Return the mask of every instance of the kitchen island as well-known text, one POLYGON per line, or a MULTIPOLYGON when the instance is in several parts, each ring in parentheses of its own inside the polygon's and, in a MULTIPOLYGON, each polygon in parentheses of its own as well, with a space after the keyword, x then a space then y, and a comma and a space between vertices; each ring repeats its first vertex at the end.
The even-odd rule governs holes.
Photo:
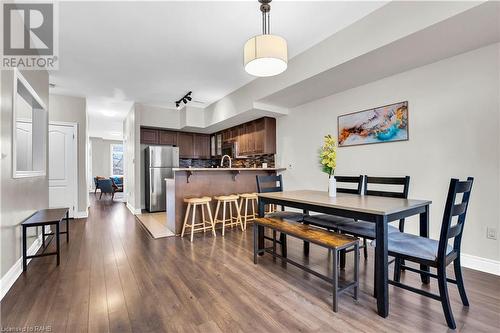
MULTIPOLYGON (((205 196, 212 197, 220 195, 251 193, 257 191, 256 180, 256 175, 273 175, 285 170, 285 168, 173 168, 174 177, 166 180, 166 203, 167 227, 176 234, 181 234, 183 220, 187 204, 183 203, 184 198, 205 196)), ((212 203, 212 212, 215 212, 215 200, 212 203)))

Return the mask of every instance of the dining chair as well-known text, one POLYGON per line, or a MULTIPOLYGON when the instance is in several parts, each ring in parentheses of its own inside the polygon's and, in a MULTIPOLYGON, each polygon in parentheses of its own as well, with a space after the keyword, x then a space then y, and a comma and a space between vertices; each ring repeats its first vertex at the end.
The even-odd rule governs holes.
MULTIPOLYGON (((258 193, 281 192, 283 191, 283 180, 282 175, 274 175, 262 176, 256 175, 257 191, 258 193)), ((266 214, 265 217, 277 218, 281 218, 297 222, 302 222, 305 216, 305 212, 301 213, 297 212, 285 211, 285 209, 282 205, 281 210, 282 211, 278 211, 266 214)), ((276 239, 276 232, 277 231, 273 230, 273 238, 264 237, 281 245, 282 254, 283 258, 287 256, 286 236, 284 233, 280 233, 280 239, 278 242, 276 239)))
MULTIPOLYGON (((309 224, 325 228, 328 230, 335 229, 334 226, 340 223, 350 222, 354 222, 354 220, 350 218, 346 218, 338 216, 326 214, 318 214, 316 215, 309 215, 304 217, 304 224, 309 224)), ((337 182, 341 185, 337 187, 337 193, 347 193, 360 195, 362 193, 363 181, 363 176, 362 175, 358 176, 334 176, 337 182), (354 185, 349 187, 348 184, 352 184, 354 185)))
POLYGON ((440 301, 449 328, 455 330, 456 326, 450 305, 447 285, 448 281, 457 285, 463 306, 470 306, 465 290, 460 262, 461 244, 467 210, 474 178, 469 176, 465 182, 457 179, 451 179, 443 215, 439 240, 435 240, 401 232, 391 233, 388 237, 388 255, 395 257, 394 280, 389 280, 390 284, 440 301), (438 283, 439 295, 431 293, 425 290, 415 288, 400 282, 401 268, 414 272, 427 275, 437 279, 438 283), (414 262, 422 265, 426 265, 436 268, 437 274, 424 271, 402 264, 402 260, 414 262), (446 267, 453 262, 454 268, 455 280, 446 277, 446 267), (455 203, 458 194, 463 194, 460 203, 455 203), (453 246, 447 242, 453 238, 453 246), (456 223, 452 222, 456 216, 456 223))
MULTIPOLYGON (((283 182, 282 175, 278 175, 260 176, 256 175, 257 187, 257 193, 279 192, 283 192, 283 182)), ((266 217, 284 218, 290 220, 297 222, 301 222, 304 218, 305 214, 296 212, 285 211, 284 207, 281 207, 281 211, 271 212, 273 213, 266 214, 266 217)))
MULTIPOLYGON (((326 214, 317 214, 315 215, 306 215, 304 218, 303 223, 325 228, 330 231, 333 230, 337 231, 336 226, 343 223, 355 222, 355 219, 326 214)), ((361 195, 363 186, 363 175, 358 176, 334 176, 337 182, 337 193, 345 193, 361 195)), ((345 268, 345 253, 347 252, 343 249, 340 253, 340 267, 345 268)), ((304 242, 303 251, 304 249, 304 255, 308 255, 310 246, 308 242, 304 242)))
MULTIPOLYGON (((364 191, 364 195, 408 199, 410 176, 400 177, 374 177, 365 175, 364 180, 365 186, 364 191), (396 186, 400 187, 398 191, 393 188, 389 189, 387 186, 393 187, 396 186), (371 189, 370 185, 377 185, 377 189, 371 189), (384 185, 383 189, 379 188, 384 185)), ((347 220, 338 223, 335 228, 337 230, 343 233, 355 236, 363 239, 363 247, 364 258, 368 259, 367 244, 367 239, 371 240, 375 239, 375 223, 364 221, 347 220)), ((405 219, 401 219, 399 222, 399 229, 389 224, 388 228, 388 232, 391 233, 399 231, 403 232, 405 219)))

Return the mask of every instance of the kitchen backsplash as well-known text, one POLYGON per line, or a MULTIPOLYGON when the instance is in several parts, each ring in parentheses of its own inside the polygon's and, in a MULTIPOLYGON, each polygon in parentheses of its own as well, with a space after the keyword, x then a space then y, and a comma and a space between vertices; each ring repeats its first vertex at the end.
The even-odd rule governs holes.
MULTIPOLYGON (((268 155, 262 155, 245 158, 237 159, 232 159, 232 166, 239 168, 252 168, 254 167, 261 168, 263 163, 267 163, 269 168, 275 167, 275 157, 273 153, 268 155)), ((191 167, 196 168, 209 168, 216 167, 220 165, 220 158, 215 159, 180 159, 179 164, 181 168, 191 167)), ((225 161, 226 166, 228 161, 225 161)))

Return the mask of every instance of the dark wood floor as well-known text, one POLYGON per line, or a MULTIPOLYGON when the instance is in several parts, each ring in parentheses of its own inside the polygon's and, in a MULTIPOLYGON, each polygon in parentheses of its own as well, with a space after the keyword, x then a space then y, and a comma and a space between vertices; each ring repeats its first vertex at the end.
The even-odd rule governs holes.
MULTIPOLYGON (((53 332, 263 332, 383 332, 441 332, 447 329, 440 303, 403 290, 390 287, 390 316, 384 320, 376 314, 376 304, 371 295, 372 288, 373 254, 367 262, 361 261, 361 292, 359 302, 355 303, 347 294, 340 297, 339 313, 332 313, 330 285, 321 280, 307 274, 290 265, 285 267, 268 256, 262 257, 256 267, 252 262, 252 228, 243 233, 235 229, 226 233, 226 237, 197 236, 194 243, 177 237, 153 240, 122 203, 111 203, 104 201, 93 201, 89 219, 74 220, 69 246, 63 241, 61 266, 55 267, 55 258, 47 257, 32 261, 27 272, 21 276, 1 303, 1 325, 3 329, 8 327, 49 326, 53 332)), ((462 307, 456 287, 450 286, 451 301, 457 324, 457 332, 498 332, 500 328, 500 277, 464 269, 466 286, 471 304, 469 309, 462 307)), ((330 259, 326 250, 312 246, 308 264, 324 273, 331 271, 330 259)), ((289 240, 289 256, 302 259, 301 242, 289 240)), ((418 276, 408 273, 403 278, 405 282, 420 285, 418 276)), ((437 290, 434 281, 430 289, 437 290)))

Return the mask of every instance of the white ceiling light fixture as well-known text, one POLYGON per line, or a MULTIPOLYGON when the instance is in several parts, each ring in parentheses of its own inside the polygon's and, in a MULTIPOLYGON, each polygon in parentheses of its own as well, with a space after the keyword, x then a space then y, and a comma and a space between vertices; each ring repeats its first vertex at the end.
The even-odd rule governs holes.
POLYGON ((246 42, 244 48, 244 65, 246 72, 252 75, 260 77, 267 77, 277 75, 283 72, 287 69, 287 43, 285 39, 279 36, 270 34, 270 7, 269 3, 273 0, 258 0, 261 4, 260 9, 262 13, 262 24, 263 34, 253 37, 246 42))

